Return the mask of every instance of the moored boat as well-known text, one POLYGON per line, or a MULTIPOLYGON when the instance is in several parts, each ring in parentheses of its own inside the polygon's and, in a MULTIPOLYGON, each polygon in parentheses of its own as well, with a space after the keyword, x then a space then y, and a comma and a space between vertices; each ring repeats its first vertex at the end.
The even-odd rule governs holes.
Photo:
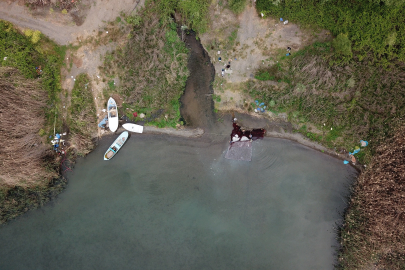
POLYGON ((116 155, 116 154, 122 147, 127 140, 129 135, 130 134, 126 131, 123 131, 118 137, 111 145, 107 151, 106 151, 104 156, 104 160, 109 160, 116 155))
POLYGON ((117 105, 115 101, 112 97, 110 97, 107 104, 108 121, 109 129, 113 132, 115 132, 118 128, 119 121, 118 116, 118 112, 117 105))
POLYGON ((143 126, 135 124, 130 123, 126 123, 122 125, 122 127, 129 131, 137 133, 143 133, 143 126))

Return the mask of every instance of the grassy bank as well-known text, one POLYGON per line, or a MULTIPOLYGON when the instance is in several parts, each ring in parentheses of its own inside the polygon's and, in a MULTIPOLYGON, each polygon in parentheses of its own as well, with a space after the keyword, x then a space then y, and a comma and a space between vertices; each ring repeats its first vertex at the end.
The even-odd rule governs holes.
POLYGON ((288 57, 279 55, 278 63, 269 67, 260 69, 255 73, 258 80, 250 81, 245 88, 254 98, 262 100, 268 104, 269 110, 276 114, 283 112, 288 114, 290 120, 299 126, 299 131, 310 138, 326 145, 331 148, 343 148, 350 151, 359 145, 359 139, 370 141, 370 147, 355 155, 361 162, 368 163, 375 151, 376 147, 393 134, 393 130, 401 123, 400 119, 405 112, 405 68, 401 63, 393 64, 389 69, 371 64, 373 59, 366 59, 362 61, 352 61, 345 65, 330 65, 330 59, 336 58, 330 43, 316 43, 302 50, 294 53, 288 57))
POLYGON ((85 74, 81 74, 76 77, 74 86, 71 95, 71 103, 70 105, 67 123, 69 128, 70 134, 69 139, 77 154, 81 156, 84 156, 90 152, 94 147, 93 137, 96 137, 97 133, 97 122, 96 111, 91 90, 90 92, 91 87, 89 77, 85 74))

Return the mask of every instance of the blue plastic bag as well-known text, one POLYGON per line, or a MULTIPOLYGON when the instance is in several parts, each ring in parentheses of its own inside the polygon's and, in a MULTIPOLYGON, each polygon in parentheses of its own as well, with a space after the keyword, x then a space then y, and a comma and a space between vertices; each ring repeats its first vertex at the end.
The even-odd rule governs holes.
POLYGON ((361 146, 364 147, 369 146, 368 145, 368 142, 363 140, 360 140, 360 142, 362 145, 361 146), (365 143, 365 145, 363 146, 363 143, 365 143))
POLYGON ((349 161, 345 160, 342 162, 345 164, 349 164, 349 161))
POLYGON ((353 155, 361 151, 359 150, 361 149, 356 149, 352 152, 354 153, 349 152, 349 155, 353 155))

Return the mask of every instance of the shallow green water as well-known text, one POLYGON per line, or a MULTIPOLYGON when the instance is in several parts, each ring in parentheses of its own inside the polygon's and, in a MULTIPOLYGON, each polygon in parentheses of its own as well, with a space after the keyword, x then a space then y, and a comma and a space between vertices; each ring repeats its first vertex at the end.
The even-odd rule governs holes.
POLYGON ((69 179, 68 188, 54 201, 41 209, 33 211, 0 228, 0 269, 240 269, 333 269, 336 242, 334 230, 335 223, 340 221, 339 211, 343 211, 348 186, 355 176, 355 171, 341 161, 286 140, 266 138, 253 143, 253 162, 230 161, 223 158, 228 144, 225 140, 213 143, 157 136, 133 135, 116 157, 107 162, 103 161, 103 154, 106 148, 115 138, 108 138, 89 156, 79 161, 69 179))

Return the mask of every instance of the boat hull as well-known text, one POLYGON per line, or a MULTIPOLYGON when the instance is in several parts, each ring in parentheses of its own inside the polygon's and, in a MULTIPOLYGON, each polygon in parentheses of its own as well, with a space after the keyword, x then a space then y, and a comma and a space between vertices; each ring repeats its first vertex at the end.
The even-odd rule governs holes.
POLYGON ((112 159, 123 146, 127 140, 129 135, 130 134, 126 131, 123 131, 118 137, 110 146, 104 155, 104 160, 108 160, 112 159))
POLYGON ((118 114, 118 110, 117 105, 115 101, 112 97, 110 97, 107 104, 107 108, 108 120, 109 129, 113 132, 115 132, 118 128, 119 121, 118 114))
POLYGON ((122 125, 122 127, 129 131, 137 133, 143 133, 143 126, 135 124, 130 123, 126 123, 122 125))

